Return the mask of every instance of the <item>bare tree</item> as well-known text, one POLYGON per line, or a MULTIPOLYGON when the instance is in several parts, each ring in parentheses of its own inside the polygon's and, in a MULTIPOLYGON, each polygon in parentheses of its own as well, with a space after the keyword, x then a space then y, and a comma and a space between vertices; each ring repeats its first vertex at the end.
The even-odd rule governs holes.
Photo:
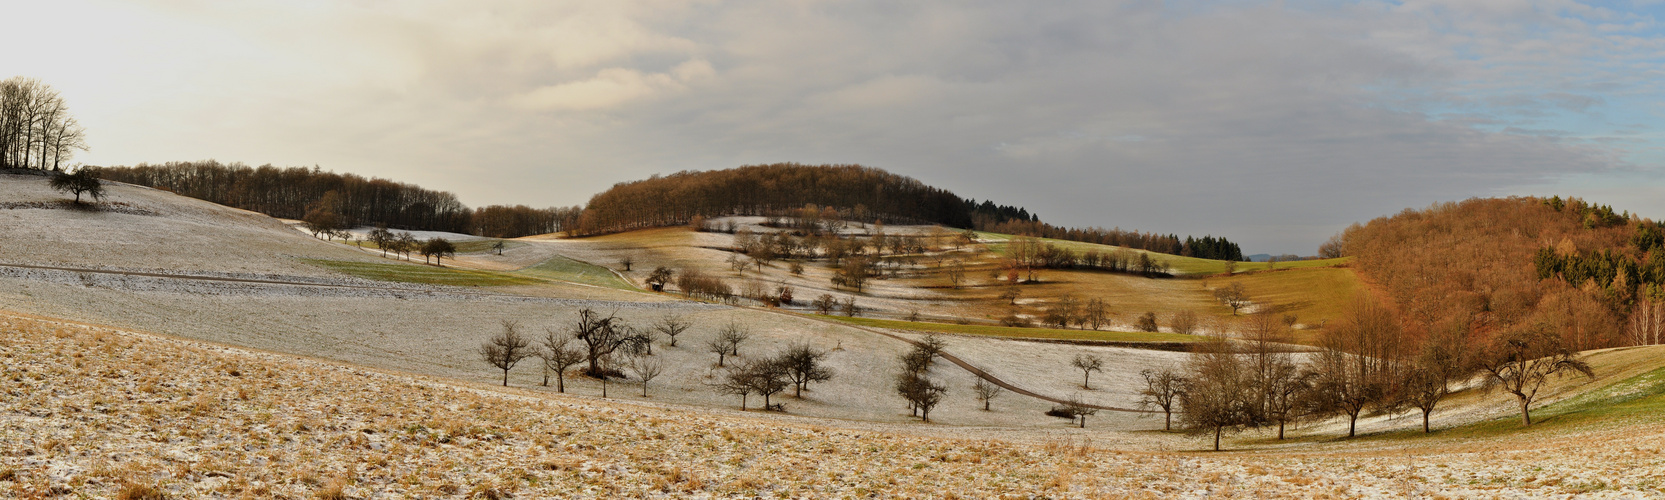
POLYGON ((1094 298, 1089 300, 1083 310, 1082 319, 1083 323, 1096 331, 1109 324, 1110 317, 1110 313, 1108 305, 1103 299, 1098 298, 1094 298))
POLYGON ((589 307, 580 310, 578 319, 570 325, 569 330, 573 337, 586 345, 586 374, 603 380, 605 389, 605 378, 610 375, 602 365, 602 360, 627 345, 641 341, 641 337, 635 335, 622 319, 611 313, 604 317, 589 307))
POLYGON ((529 348, 531 342, 518 332, 518 323, 504 319, 502 323, 502 332, 494 336, 480 346, 478 353, 484 361, 498 368, 503 370, 503 386, 507 387, 508 373, 518 362, 533 354, 529 348))
POLYGON ((959 259, 953 259, 945 269, 945 274, 952 285, 954 289, 959 289, 966 276, 966 267, 964 262, 959 259))
POLYGON ((817 297, 811 304, 816 310, 818 314, 825 315, 830 315, 834 309, 838 307, 839 301, 833 295, 824 293, 817 297))
POLYGON ((1188 310, 1183 310, 1173 314, 1170 325, 1174 333, 1190 335, 1196 333, 1199 327, 1199 318, 1195 312, 1188 310))
POLYGON ((1235 282, 1225 286, 1214 290, 1214 295, 1218 300, 1232 309, 1234 316, 1241 309, 1250 303, 1249 296, 1245 287, 1241 282, 1235 282))
POLYGON ((1090 383, 1090 373, 1096 371, 1102 372, 1104 362, 1102 358, 1096 355, 1088 354, 1077 354, 1072 361, 1072 366, 1084 371, 1083 389, 1091 390, 1090 383))
POLYGON ((789 347, 778 357, 777 362, 795 387, 795 397, 799 397, 807 384, 814 382, 823 382, 833 379, 834 372, 820 363, 829 353, 815 349, 805 344, 796 344, 789 347))
POLYGON ((730 350, 730 346, 724 339, 719 336, 706 341, 705 345, 708 351, 719 356, 719 360, 718 367, 724 367, 726 358, 730 350))
POLYGON ((783 390, 790 385, 783 370, 773 359, 757 359, 740 363, 730 368, 715 388, 722 393, 742 396, 742 410, 745 410, 747 395, 757 394, 765 397, 764 410, 771 410, 770 396, 783 390))
POLYGON ((1070 415, 1074 419, 1078 419, 1080 428, 1084 428, 1086 417, 1097 413, 1098 409, 1091 406, 1081 401, 1079 394, 1073 395, 1064 402, 1064 411, 1070 415))
POLYGON ((1397 364, 1404 351, 1404 334, 1392 312, 1369 298, 1360 296, 1351 306, 1340 322, 1325 331, 1320 341, 1323 350, 1317 355, 1313 365, 1313 404, 1316 412, 1349 416, 1349 437, 1356 436, 1356 425, 1359 414, 1368 407, 1384 407, 1393 403, 1389 398, 1392 386, 1404 378, 1397 372, 1402 368, 1397 364))
POLYGON ((79 169, 72 173, 60 173, 53 176, 49 182, 49 186, 55 190, 73 193, 75 197, 74 203, 81 204, 81 195, 86 194, 96 200, 102 199, 104 192, 101 180, 90 171, 85 169, 79 169))
POLYGON ((574 339, 571 334, 553 329, 546 328, 546 335, 542 341, 542 346, 538 354, 542 359, 545 373, 543 385, 547 387, 548 373, 552 371, 556 374, 558 391, 564 393, 564 374, 571 367, 585 360, 585 353, 571 346, 574 339))
POLYGON ((642 397, 648 397, 648 388, 650 381, 663 373, 664 365, 662 358, 647 355, 630 356, 628 366, 633 375, 640 381, 642 388, 642 397))
POLYGON ((946 386, 932 381, 921 373, 909 373, 905 369, 903 373, 898 374, 896 389, 899 395, 908 402, 911 410, 922 418, 923 422, 929 423, 929 413, 935 406, 939 404, 946 393, 946 386))
POLYGON ((691 322, 682 316, 672 313, 660 317, 653 325, 652 328, 659 333, 667 337, 670 341, 669 345, 674 348, 677 344, 677 336, 687 331, 692 326, 691 322))
POLYGON ((442 266, 441 259, 447 256, 452 256, 456 253, 456 248, 454 244, 443 238, 436 237, 429 240, 422 246, 421 251, 425 258, 425 263, 429 257, 433 257, 435 266, 442 266))
POLYGON ((1588 363, 1578 358, 1576 353, 1564 346, 1560 337, 1547 325, 1539 324, 1529 328, 1509 333, 1494 340, 1481 360, 1479 366, 1488 376, 1488 387, 1499 387, 1516 396, 1521 412, 1523 426, 1531 426, 1530 407, 1542 385, 1553 375, 1571 371, 1593 378, 1594 373, 1588 363))
POLYGON ((1003 300, 1007 301, 1009 305, 1016 305, 1016 300, 1022 295, 1021 290, 1017 287, 1015 281, 1006 286, 998 297, 1003 300))
POLYGON ((1422 412, 1424 433, 1431 432, 1430 423, 1431 414, 1439 402, 1451 392, 1451 385, 1469 377, 1475 371, 1473 355, 1468 349, 1467 318, 1463 318, 1437 330, 1424 342, 1421 352, 1412 362, 1412 369, 1406 374, 1401 393, 1404 405, 1416 408, 1422 412))
POLYGON ((862 308, 858 306, 854 297, 847 297, 841 304, 840 309, 843 314, 848 317, 854 317, 859 315, 862 308))
POLYGON ((1144 369, 1140 373, 1146 382, 1146 386, 1140 391, 1141 400, 1139 404, 1143 407, 1161 408, 1165 414, 1165 430, 1172 430, 1172 416, 1177 407, 1188 380, 1173 368, 1165 368, 1160 370, 1144 369))
POLYGON ((1183 389, 1179 394, 1182 426, 1191 434, 1202 435, 1212 434, 1215 451, 1220 450, 1220 440, 1224 431, 1241 429, 1255 422, 1249 397, 1252 390, 1242 362, 1227 344, 1195 354, 1183 389))
POLYGON ((984 411, 990 411, 991 406, 990 401, 1002 393, 1003 389, 997 385, 992 383, 980 377, 974 382, 973 390, 978 400, 984 403, 984 411))
POLYGON ((619 258, 618 263, 625 269, 623 270, 627 272, 631 271, 631 268, 634 263, 634 256, 626 255, 619 258))
POLYGON ((497 255, 501 256, 503 252, 506 248, 506 244, 503 240, 498 240, 490 247, 497 255))
POLYGON ((739 356, 738 347, 751 337, 749 328, 736 322, 732 321, 719 330, 718 337, 729 349, 729 355, 739 356))
POLYGON ((655 268, 645 280, 655 292, 659 292, 663 290, 665 284, 671 282, 674 276, 674 271, 664 266, 660 266, 655 268))
POLYGON ((1147 311, 1147 312, 1140 316, 1136 322, 1135 327, 1137 330, 1147 332, 1157 332, 1159 329, 1156 316, 1154 312, 1147 311))

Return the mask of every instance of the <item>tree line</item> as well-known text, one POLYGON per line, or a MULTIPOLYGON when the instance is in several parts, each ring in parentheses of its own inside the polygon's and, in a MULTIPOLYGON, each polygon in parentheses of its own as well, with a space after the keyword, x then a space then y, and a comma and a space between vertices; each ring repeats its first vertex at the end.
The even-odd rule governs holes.
POLYGON ((453 232, 503 238, 563 231, 577 226, 579 207, 537 209, 524 206, 491 206, 470 210, 451 193, 425 189, 412 184, 303 167, 248 166, 240 163, 225 164, 210 159, 206 161, 91 168, 99 178, 168 190, 174 193, 281 218, 306 219, 311 210, 332 218, 343 227, 378 225, 399 229, 453 232))
POLYGON ((1148 233, 1117 228, 1107 229, 1098 227, 1080 228, 1069 228, 1056 226, 1037 220, 1028 221, 1013 219, 995 222, 991 219, 977 224, 976 230, 983 231, 1082 242, 1123 247, 1167 254, 1216 260, 1243 261, 1244 257, 1239 246, 1223 237, 1206 236, 1201 238, 1188 236, 1182 240, 1175 234, 1148 233))
POLYGON ((0 81, 0 168, 22 168, 61 171, 75 152, 86 150, 85 131, 70 114, 66 102, 57 91, 35 79, 22 77, 13 77, 0 81))

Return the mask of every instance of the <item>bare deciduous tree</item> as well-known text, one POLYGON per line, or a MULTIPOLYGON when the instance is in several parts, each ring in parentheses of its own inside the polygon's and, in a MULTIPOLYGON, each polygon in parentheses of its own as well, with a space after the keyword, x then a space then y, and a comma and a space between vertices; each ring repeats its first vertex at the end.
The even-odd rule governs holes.
POLYGON ((749 328, 736 322, 730 322, 719 330, 718 337, 729 349, 729 354, 735 356, 739 356, 738 347, 751 337, 749 328))
POLYGON ((529 348, 531 342, 518 332, 518 323, 504 319, 502 323, 503 330, 480 346, 478 353, 483 360, 503 371, 503 386, 507 386, 508 373, 518 362, 533 354, 529 348))
POLYGON ((1083 388, 1091 391, 1090 382, 1090 376, 1091 372, 1098 371, 1102 372, 1104 362, 1102 358, 1096 355, 1088 354, 1077 354, 1072 361, 1072 366, 1084 371, 1083 388))
POLYGON ((1135 327, 1137 330, 1147 332, 1157 332, 1159 329, 1156 316, 1154 312, 1147 311, 1147 312, 1140 316, 1136 322, 1135 327))
POLYGON ((1241 282, 1235 282, 1226 286, 1215 289, 1214 294, 1218 300, 1232 309, 1234 316, 1241 309, 1250 303, 1248 292, 1241 282))
POLYGON ((804 344, 796 344, 789 347, 779 356, 777 362, 795 387, 795 397, 801 397, 801 393, 809 383, 827 381, 833 379, 834 373, 830 368, 823 366, 821 362, 829 354, 825 351, 821 351, 804 344))
POLYGON ((584 308, 579 313, 579 318, 568 328, 572 336, 586 345, 586 374, 603 380, 605 388, 606 377, 610 375, 602 365, 602 360, 630 344, 641 341, 641 337, 634 334, 623 319, 611 314, 603 316, 590 308, 584 308))
POLYGON ((1199 327, 1199 320, 1195 312, 1189 310, 1185 310, 1174 313, 1170 322, 1170 326, 1174 333, 1189 335, 1196 333, 1199 327))
POLYGON ((677 314, 671 313, 661 317, 653 324, 652 328, 669 339, 669 345, 674 348, 677 344, 677 336, 687 331, 692 325, 691 321, 677 314))
POLYGON ((623 270, 627 272, 631 271, 631 268, 634 263, 634 256, 626 255, 619 258, 618 263, 625 269, 623 270))
POLYGON ((834 309, 838 307, 839 302, 832 294, 822 294, 810 303, 816 310, 818 314, 826 315, 830 315, 834 309))
POLYGON ((1186 378, 1172 368, 1165 368, 1160 370, 1144 369, 1140 373, 1146 382, 1146 386, 1140 391, 1141 398, 1140 403, 1142 407, 1151 407, 1163 409, 1165 415, 1165 430, 1172 430, 1172 416, 1178 405, 1187 382, 1186 378))
POLYGON ((966 267, 964 261, 959 259, 954 259, 948 263, 945 269, 945 274, 952 285, 954 289, 959 289, 964 281, 966 276, 966 267))
POLYGON ((984 406, 984 411, 990 411, 991 407, 991 401, 1002 393, 1003 389, 999 386, 979 377, 973 385, 973 390, 978 400, 982 402, 984 406))
POLYGON ((1107 302, 1099 298, 1094 298, 1089 300, 1083 310, 1081 319, 1083 323, 1096 331, 1102 327, 1108 325, 1110 320, 1110 311, 1107 302))
POLYGON ((1500 387, 1517 398, 1521 412, 1523 426, 1531 426, 1530 406, 1535 399, 1540 388, 1551 376, 1570 371, 1593 377, 1594 373, 1588 363, 1578 358, 1576 353, 1565 347, 1560 337, 1546 325, 1539 324, 1525 329, 1512 332, 1495 339, 1482 358, 1479 365, 1488 376, 1488 387, 1500 387))
POLYGON ((545 372, 543 385, 547 387, 548 373, 552 371, 556 374, 558 391, 564 393, 564 374, 571 367, 585 360, 585 353, 571 346, 574 339, 571 334, 546 328, 546 335, 542 340, 542 345, 538 354, 542 359, 545 372))
POLYGON ((1193 356, 1186 383, 1179 395, 1181 411, 1181 423, 1188 433, 1198 435, 1212 434, 1214 450, 1219 451, 1223 431, 1240 429, 1254 423, 1249 397, 1251 389, 1243 364, 1236 354, 1225 344, 1193 356))
POLYGON ((1473 353, 1469 352, 1467 329, 1468 318, 1464 317, 1450 322, 1439 328, 1424 341, 1421 351, 1412 362, 1412 369, 1407 373, 1401 389, 1401 397, 1404 405, 1419 409, 1422 413, 1424 433, 1431 432, 1430 423, 1431 414, 1439 402, 1451 392, 1451 385, 1469 377, 1475 370, 1473 353))
POLYGON ((1086 417, 1097 413, 1098 409, 1088 405, 1081 400, 1079 394, 1072 396, 1062 404, 1065 412, 1071 415, 1072 419, 1079 420, 1079 428, 1084 428, 1086 417))
POLYGON ((102 199, 104 193, 102 181, 91 172, 85 169, 79 169, 72 173, 60 173, 52 176, 48 184, 54 190, 73 193, 75 197, 74 203, 81 204, 81 195, 86 194, 96 200, 102 199))
POLYGON ((645 280, 655 292, 663 291, 664 285, 672 281, 675 273, 669 268, 664 266, 660 266, 655 268, 645 280))
POLYGON ((663 373, 664 365, 662 358, 649 355, 634 355, 629 358, 628 366, 631 372, 639 381, 642 387, 642 397, 648 397, 648 390, 649 382, 663 373))
POLYGON ((442 266, 441 260, 447 256, 454 256, 456 249, 454 244, 443 238, 435 237, 424 243, 420 251, 424 257, 426 262, 429 257, 434 258, 433 263, 438 266, 442 266))
POLYGON ((946 393, 946 387, 929 379, 921 373, 908 373, 905 369, 903 373, 898 374, 896 389, 899 395, 907 401, 913 413, 921 417, 924 422, 929 423, 929 414, 932 409, 939 404, 946 393))

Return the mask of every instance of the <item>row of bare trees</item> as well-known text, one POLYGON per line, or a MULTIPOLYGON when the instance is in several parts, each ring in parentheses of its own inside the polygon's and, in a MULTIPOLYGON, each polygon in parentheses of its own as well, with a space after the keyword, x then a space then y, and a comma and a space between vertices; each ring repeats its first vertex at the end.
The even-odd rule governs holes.
POLYGON ((0 168, 22 168, 61 171, 76 152, 86 150, 85 131, 71 115, 64 99, 56 90, 34 78, 13 77, 0 81, 0 168))
POLYGON ((1192 356, 1188 367, 1143 372, 1148 386, 1141 392, 1145 406, 1163 409, 1171 426, 1173 413, 1178 412, 1183 427, 1194 434, 1211 434, 1218 450, 1222 433, 1250 428, 1278 428, 1278 439, 1283 439, 1285 427, 1295 421, 1347 418, 1349 438, 1357 434, 1357 420, 1368 411, 1387 413, 1420 411, 1425 432, 1430 431, 1430 417, 1445 396, 1478 380, 1480 386, 1500 390, 1516 397, 1524 427, 1532 424, 1531 409, 1540 389, 1555 376, 1568 373, 1593 375, 1589 365, 1577 357, 1550 324, 1535 324, 1479 342, 1467 320, 1448 321, 1421 342, 1411 342, 1391 311, 1369 300, 1359 299, 1344 319, 1325 331, 1320 350, 1304 363, 1297 361, 1285 345, 1286 324, 1269 312, 1252 314, 1243 329, 1244 341, 1212 343, 1192 356))

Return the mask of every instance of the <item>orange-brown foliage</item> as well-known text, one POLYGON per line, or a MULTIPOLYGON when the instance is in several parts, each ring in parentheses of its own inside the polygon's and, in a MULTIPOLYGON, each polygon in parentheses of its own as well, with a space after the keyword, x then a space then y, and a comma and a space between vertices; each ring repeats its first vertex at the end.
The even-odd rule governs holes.
POLYGON ((1477 338, 1483 339, 1498 331, 1543 322, 1556 326, 1573 347, 1581 350, 1616 344, 1623 312, 1604 301, 1602 289, 1579 289, 1553 278, 1540 280, 1532 258, 1541 247, 1557 247, 1586 251, 1624 247, 1630 234, 1629 224, 1590 227, 1581 201, 1571 200, 1561 210, 1536 197, 1470 199, 1459 203, 1439 203, 1422 210, 1408 209, 1394 216, 1375 219, 1364 225, 1352 225, 1343 234, 1344 254, 1354 257, 1359 274, 1377 286, 1398 310, 1409 332, 1424 332, 1456 318, 1468 318, 1477 338))

